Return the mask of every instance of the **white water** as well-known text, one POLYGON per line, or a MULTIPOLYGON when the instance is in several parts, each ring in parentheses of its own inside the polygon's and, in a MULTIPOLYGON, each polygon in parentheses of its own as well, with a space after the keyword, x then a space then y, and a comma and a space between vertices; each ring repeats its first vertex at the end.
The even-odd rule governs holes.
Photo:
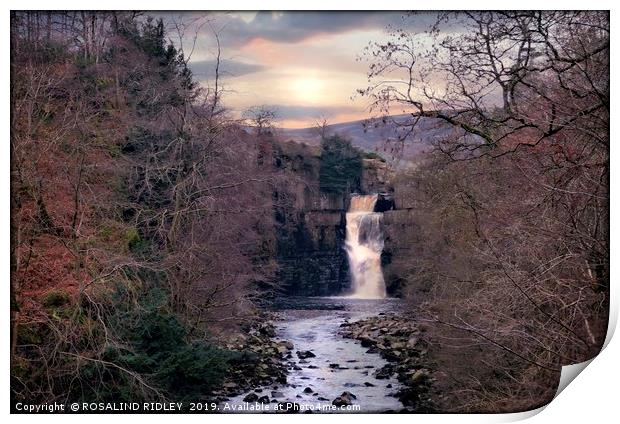
POLYGON ((363 299, 380 299, 386 297, 385 284, 381 268, 381 254, 384 246, 381 222, 384 214, 373 211, 379 195, 352 195, 349 211, 346 215, 346 239, 345 243, 349 261, 349 265, 352 281, 352 297, 363 299))

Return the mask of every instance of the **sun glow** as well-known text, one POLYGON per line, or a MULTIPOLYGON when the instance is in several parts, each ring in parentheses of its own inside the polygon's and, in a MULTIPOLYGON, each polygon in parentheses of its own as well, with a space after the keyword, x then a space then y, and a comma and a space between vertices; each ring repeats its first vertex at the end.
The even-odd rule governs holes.
POLYGON ((309 103, 318 103, 325 99, 324 91, 325 87, 325 83, 322 79, 315 77, 299 77, 291 80, 290 87, 291 94, 298 100, 309 103))

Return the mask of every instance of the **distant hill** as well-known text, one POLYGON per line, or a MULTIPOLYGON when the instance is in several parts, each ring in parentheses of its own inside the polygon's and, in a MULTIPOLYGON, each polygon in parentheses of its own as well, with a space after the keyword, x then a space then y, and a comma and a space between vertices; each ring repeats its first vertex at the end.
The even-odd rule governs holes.
MULTIPOLYGON (((390 141, 396 141, 407 129, 391 121, 407 122, 407 116, 403 115, 393 116, 386 124, 379 120, 369 121, 362 120, 333 124, 328 126, 328 134, 338 134, 351 140, 353 145, 363 150, 377 153, 389 160, 393 157, 390 141), (364 126, 365 121, 369 125, 364 126)), ((432 150, 438 141, 447 136, 452 130, 446 123, 434 118, 421 118, 414 130, 407 136, 403 158, 411 160, 432 150)), ((320 136, 316 128, 289 129, 280 128, 276 132, 285 140, 289 140, 310 145, 320 145, 320 136)))

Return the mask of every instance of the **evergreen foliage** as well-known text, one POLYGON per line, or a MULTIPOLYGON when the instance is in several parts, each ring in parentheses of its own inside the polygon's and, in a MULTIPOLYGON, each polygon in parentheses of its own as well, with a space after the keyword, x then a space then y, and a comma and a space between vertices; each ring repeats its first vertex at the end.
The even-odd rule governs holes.
POLYGON ((338 194, 359 190, 362 176, 362 157, 360 151, 354 148, 349 140, 343 138, 338 135, 336 135, 323 139, 321 143, 322 151, 320 161, 320 190, 325 193, 338 194))

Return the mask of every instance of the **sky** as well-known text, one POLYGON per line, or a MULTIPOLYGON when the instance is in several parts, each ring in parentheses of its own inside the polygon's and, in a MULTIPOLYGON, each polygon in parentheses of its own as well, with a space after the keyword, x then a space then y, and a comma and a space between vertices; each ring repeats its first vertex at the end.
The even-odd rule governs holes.
POLYGON ((267 12, 219 12, 207 13, 189 12, 167 16, 168 31, 172 38, 178 33, 177 28, 183 28, 183 49, 188 55, 191 51, 190 67, 199 83, 207 85, 213 81, 216 48, 214 33, 218 34, 221 46, 221 73, 225 90, 224 103, 236 116, 251 106, 266 105, 276 109, 278 117, 277 126, 287 128, 300 128, 312 126, 320 117, 325 117, 330 124, 368 118, 367 100, 355 96, 356 90, 367 87, 367 63, 357 59, 369 42, 385 40, 387 25, 401 27, 405 21, 408 28, 416 27, 421 31, 427 28, 434 17, 424 14, 404 19, 401 12, 267 12))

